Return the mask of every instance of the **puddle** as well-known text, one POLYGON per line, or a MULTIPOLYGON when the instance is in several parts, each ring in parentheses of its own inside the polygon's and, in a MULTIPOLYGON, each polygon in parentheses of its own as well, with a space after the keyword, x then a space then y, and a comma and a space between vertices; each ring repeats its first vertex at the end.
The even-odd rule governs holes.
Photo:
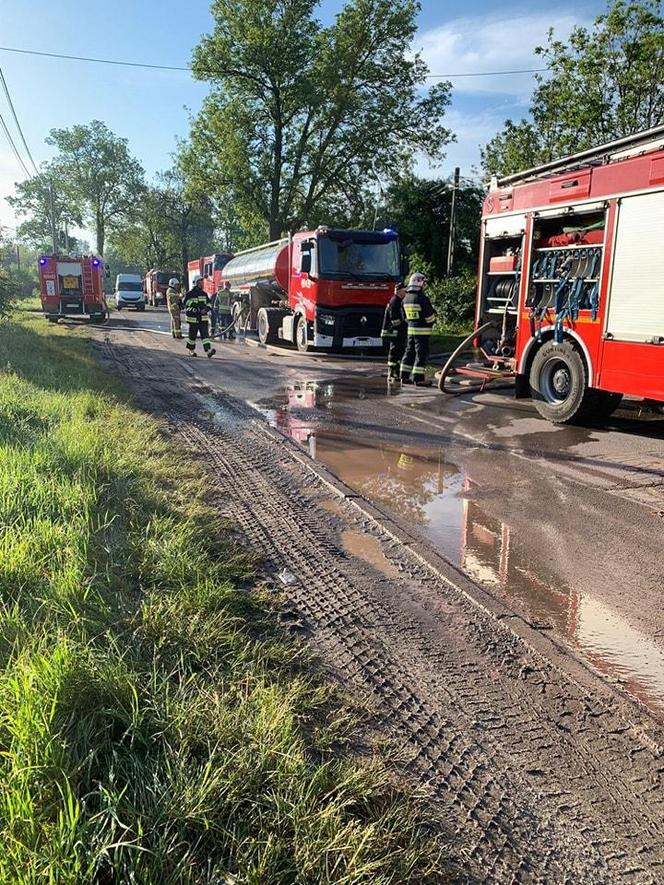
POLYGON ((389 578, 396 578, 400 577, 399 569, 386 557, 378 540, 371 535, 350 530, 344 530, 342 534, 342 544, 345 551, 364 561, 389 578))
MULTIPOLYGON (((480 584, 496 593, 541 629, 549 629, 568 644, 598 672, 617 683, 657 714, 664 717, 664 649, 591 593, 579 593, 545 565, 550 558, 528 547, 511 525, 490 513, 482 499, 488 493, 466 470, 456 464, 445 449, 382 444, 335 430, 337 416, 330 410, 333 403, 345 398, 375 394, 376 378, 359 391, 354 378, 352 393, 341 384, 312 382, 289 386, 282 406, 263 410, 269 421, 308 449, 310 456, 322 462, 342 480, 371 501, 396 513, 403 521, 418 529, 444 556, 480 584)), ((392 578, 400 573, 384 555, 376 538, 348 530, 343 533, 344 548, 392 578)))

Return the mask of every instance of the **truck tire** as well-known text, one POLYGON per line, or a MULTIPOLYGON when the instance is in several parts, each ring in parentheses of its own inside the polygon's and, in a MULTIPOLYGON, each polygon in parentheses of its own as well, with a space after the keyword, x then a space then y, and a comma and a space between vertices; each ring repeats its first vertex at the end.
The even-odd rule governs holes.
POLYGON ((235 302, 232 307, 232 316, 234 323, 233 329, 232 330, 236 336, 239 336, 243 330, 244 325, 246 321, 242 316, 243 308, 239 302, 235 302))
POLYGON ((48 317, 47 315, 47 319, 49 323, 56 323, 56 325, 58 321, 58 317, 49 315, 48 317))
POLYGON ((278 341, 278 333, 284 313, 283 310, 276 308, 260 308, 257 315, 257 330, 260 343, 264 345, 278 341))
POLYGON ((551 341, 544 343, 535 355, 530 369, 529 382, 532 397, 540 415, 553 423, 560 424, 578 423, 584 419, 590 395, 587 383, 587 371, 581 355, 569 341, 558 343, 551 341))
POLYGON ((311 352, 313 348, 308 341, 308 324, 304 316, 300 316, 297 320, 295 335, 295 340, 298 351, 302 353, 306 353, 311 352))

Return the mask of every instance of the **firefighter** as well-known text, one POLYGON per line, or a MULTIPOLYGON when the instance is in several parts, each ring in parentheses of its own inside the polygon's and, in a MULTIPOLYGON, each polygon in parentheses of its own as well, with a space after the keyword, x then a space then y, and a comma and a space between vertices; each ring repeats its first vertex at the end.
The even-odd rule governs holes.
POLYGON ((190 356, 196 357, 196 337, 200 334, 205 352, 209 359, 217 352, 212 346, 209 336, 209 323, 208 316, 211 306, 209 297, 203 288, 203 277, 198 273, 193 280, 193 286, 186 294, 183 300, 183 307, 185 311, 185 318, 188 325, 188 337, 186 346, 190 356))
POLYGON ((416 272, 411 275, 403 303, 403 307, 407 323, 407 340, 406 349, 401 364, 401 384, 408 384, 413 383, 417 386, 432 386, 432 381, 425 378, 425 371, 436 314, 425 291, 427 280, 424 274, 416 272))
POLYGON ((180 285, 179 281, 176 277, 172 277, 169 281, 166 293, 166 300, 171 322, 171 331, 173 338, 182 339, 183 337, 181 329, 181 300, 180 285))
POLYGON ((235 338, 233 328, 231 325, 233 317, 231 312, 232 302, 231 282, 227 280, 217 294, 216 301, 218 313, 219 329, 223 336, 231 339, 235 338))
POLYGON ((388 370, 388 384, 399 380, 399 367, 406 347, 407 327, 403 306, 403 300, 406 293, 406 287, 400 280, 395 287, 395 293, 388 303, 385 310, 381 335, 389 344, 387 364, 388 370))

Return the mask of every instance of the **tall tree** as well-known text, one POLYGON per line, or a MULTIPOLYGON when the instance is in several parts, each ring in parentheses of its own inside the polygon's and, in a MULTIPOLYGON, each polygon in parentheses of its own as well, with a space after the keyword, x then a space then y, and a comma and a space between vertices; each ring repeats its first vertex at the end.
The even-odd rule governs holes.
POLYGON ((591 29, 576 27, 566 42, 556 39, 553 30, 549 32, 547 45, 536 50, 546 62, 548 73, 538 76, 531 104, 531 117, 518 122, 506 121, 505 127, 483 150, 483 162, 487 172, 506 174, 657 125, 664 122, 664 21, 659 0, 615 0, 604 15, 598 16, 591 29))
POLYGON ((140 164, 129 152, 127 140, 116 135, 102 121, 94 120, 88 125, 76 125, 68 129, 52 129, 47 143, 57 148, 58 152, 51 165, 51 170, 61 184, 71 196, 73 201, 82 211, 85 221, 95 233, 97 254, 103 255, 107 232, 116 229, 126 221, 138 207, 143 187, 144 172, 140 164))
MULTIPOLYGON (((420 178, 414 175, 406 175, 391 184, 387 192, 384 221, 397 229, 410 252, 416 254, 429 263, 435 276, 442 277, 446 270, 449 237, 452 194, 452 186, 449 181, 420 178)), ((485 194, 483 188, 473 182, 463 179, 457 194, 456 232, 455 245, 455 266, 457 270, 469 269, 474 272, 477 264, 481 209, 485 194)))
POLYGON ((259 220, 272 240, 287 230, 322 221, 321 206, 343 202, 350 208, 377 175, 390 176, 410 166, 417 153, 439 160, 452 136, 441 122, 450 99, 450 83, 439 83, 423 92, 427 68, 420 56, 411 52, 419 6, 416 0, 350 0, 330 27, 324 28, 313 15, 317 0, 213 0, 214 29, 194 51, 193 68, 196 77, 210 82, 213 88, 192 128, 190 145, 183 153, 182 164, 189 178, 220 202, 233 204, 244 227, 253 227, 259 220))
POLYGON ((186 274, 187 264, 190 258, 211 252, 214 232, 210 202, 205 196, 186 189, 184 181, 176 170, 171 170, 159 176, 157 184, 146 189, 141 201, 141 210, 130 223, 116 230, 109 238, 114 252, 123 262, 145 268, 154 266, 160 269, 178 269, 179 273, 186 274))
MULTIPOLYGON (((55 173, 51 173, 47 164, 40 174, 15 185, 15 195, 6 198, 16 215, 25 219, 18 227, 17 233, 22 241, 34 246, 41 251, 51 251, 53 247, 51 220, 51 201, 50 190, 55 173)), ((65 183, 59 177, 58 182, 60 186, 53 186, 53 204, 56 234, 73 226, 82 226, 82 214, 65 183)), ((70 250, 75 251, 79 244, 75 237, 70 237, 70 250)))

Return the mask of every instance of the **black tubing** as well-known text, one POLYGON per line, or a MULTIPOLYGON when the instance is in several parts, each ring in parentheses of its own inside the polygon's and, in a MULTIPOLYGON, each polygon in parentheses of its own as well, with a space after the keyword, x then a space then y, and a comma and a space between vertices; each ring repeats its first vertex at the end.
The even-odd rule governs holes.
POLYGON ((446 389, 445 384, 448 376, 453 368, 453 364, 458 355, 463 351, 471 340, 479 335, 486 329, 495 325, 495 321, 491 320, 476 329, 469 335, 461 343, 450 356, 445 364, 438 377, 438 387, 440 391, 448 395, 456 396, 468 393, 474 393, 479 392, 486 388, 487 384, 493 384, 491 380, 482 383, 482 384, 471 387, 465 387, 460 390, 452 390, 446 389))

